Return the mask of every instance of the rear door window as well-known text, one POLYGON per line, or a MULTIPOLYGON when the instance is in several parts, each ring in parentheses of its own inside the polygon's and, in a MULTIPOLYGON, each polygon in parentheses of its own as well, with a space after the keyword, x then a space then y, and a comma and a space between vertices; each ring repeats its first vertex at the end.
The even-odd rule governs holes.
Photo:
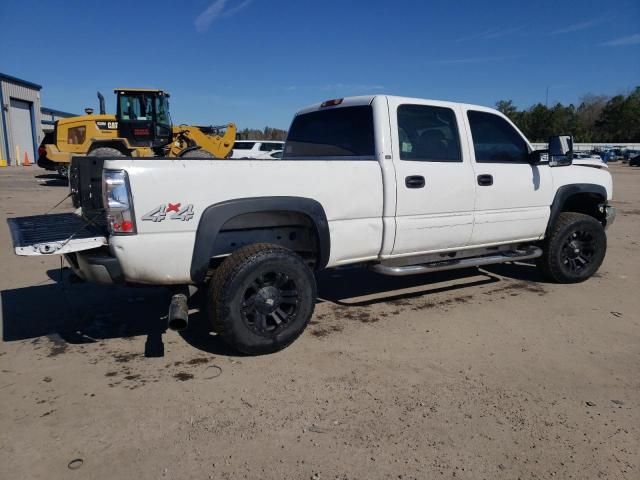
POLYGON ((424 105, 407 105, 399 105, 397 112, 399 141, 400 145, 400 156, 401 160, 441 162, 461 162, 460 142, 455 113, 449 108, 424 105))
POLYGON ((288 135, 283 158, 327 157, 338 158, 346 157, 352 159, 373 159, 375 154, 373 122, 373 111, 370 105, 346 107, 315 111, 296 116, 292 124, 288 135))

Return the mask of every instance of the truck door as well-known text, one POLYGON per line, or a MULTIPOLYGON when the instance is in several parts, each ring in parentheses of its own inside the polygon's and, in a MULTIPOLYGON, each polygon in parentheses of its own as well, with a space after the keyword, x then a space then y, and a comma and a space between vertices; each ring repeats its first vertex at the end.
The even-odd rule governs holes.
POLYGON ((550 168, 547 164, 529 165, 528 160, 530 147, 525 139, 509 121, 493 112, 470 109, 466 111, 470 133, 468 137, 474 161, 472 164, 475 170, 477 186, 474 226, 471 244, 476 245, 522 241, 540 238, 545 231, 550 212, 553 191, 550 168))
POLYGON ((393 156, 396 172, 396 236, 392 254, 400 255, 459 248, 468 245, 472 233, 475 192, 474 173, 470 162, 467 144, 460 140, 461 110, 443 102, 395 99, 389 98, 389 106, 393 156))

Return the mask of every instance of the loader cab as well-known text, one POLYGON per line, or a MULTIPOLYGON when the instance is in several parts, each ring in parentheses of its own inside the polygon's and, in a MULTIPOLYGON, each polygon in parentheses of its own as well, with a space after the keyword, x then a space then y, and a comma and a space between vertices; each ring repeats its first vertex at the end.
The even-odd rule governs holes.
POLYGON ((131 145, 137 147, 160 148, 170 143, 172 139, 172 127, 168 102, 169 94, 160 90, 136 89, 116 89, 117 101, 118 136, 127 139, 131 145))

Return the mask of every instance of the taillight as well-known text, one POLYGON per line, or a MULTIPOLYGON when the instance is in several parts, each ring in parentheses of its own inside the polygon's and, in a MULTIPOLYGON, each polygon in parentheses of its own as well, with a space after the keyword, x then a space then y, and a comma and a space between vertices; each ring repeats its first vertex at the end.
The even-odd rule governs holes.
POLYGON ((133 212, 133 208, 129 183, 127 172, 123 170, 104 170, 103 173, 102 191, 103 195, 103 204, 106 212, 108 228, 112 234, 135 234, 136 230, 135 217, 133 212))
POLYGON ((38 148, 38 155, 40 156, 44 156, 46 153, 46 148, 42 145, 41 144, 38 148))

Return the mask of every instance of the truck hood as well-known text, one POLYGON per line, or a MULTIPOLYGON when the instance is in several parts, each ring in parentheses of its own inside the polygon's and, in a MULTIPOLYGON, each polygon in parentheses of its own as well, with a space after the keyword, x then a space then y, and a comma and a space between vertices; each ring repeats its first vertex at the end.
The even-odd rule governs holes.
POLYGON ((581 158, 572 160, 572 164, 575 165, 583 166, 595 168, 608 169, 608 165, 599 158, 581 158))

